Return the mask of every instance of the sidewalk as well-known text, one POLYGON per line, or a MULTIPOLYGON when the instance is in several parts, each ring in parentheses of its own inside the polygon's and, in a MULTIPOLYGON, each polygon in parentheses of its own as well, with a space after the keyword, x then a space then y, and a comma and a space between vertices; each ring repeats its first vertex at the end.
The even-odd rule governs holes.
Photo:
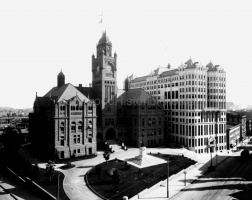
MULTIPOLYGON (((195 167, 188 171, 187 170, 186 177, 186 186, 185 185, 185 175, 183 172, 175 178, 169 180, 169 197, 171 198, 167 198, 167 182, 156 189, 148 193, 139 199, 150 199, 155 200, 176 199, 176 194, 193 182, 194 181, 201 177, 201 176, 207 172, 209 166, 211 165, 210 154, 200 154, 195 157, 198 161, 198 162, 195 167)), ((218 153, 217 160, 217 165, 224 161, 229 155, 233 155, 232 154, 222 153, 218 153)), ((212 165, 216 167, 216 158, 215 154, 211 156, 213 157, 212 161, 212 165)))

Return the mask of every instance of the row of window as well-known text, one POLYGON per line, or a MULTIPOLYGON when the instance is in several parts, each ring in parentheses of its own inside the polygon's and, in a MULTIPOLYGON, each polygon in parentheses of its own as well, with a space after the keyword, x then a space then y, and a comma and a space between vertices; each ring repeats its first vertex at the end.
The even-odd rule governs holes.
POLYGON ((192 74, 188 74, 186 75, 182 75, 180 76, 180 80, 187 79, 204 79, 207 77, 204 75, 200 75, 192 74))
MULTIPOLYGON (((83 125, 82 121, 80 121, 77 123, 74 121, 72 121, 70 127, 71 125, 71 133, 80 132, 84 131, 83 130, 83 125)), ((66 123, 62 122, 60 124, 60 132, 63 133, 65 132, 65 124, 66 123)), ((89 123, 87 129, 89 129, 87 130, 92 129, 92 120, 89 120, 89 123)))
MULTIPOLYGON (((156 129, 152 129, 148 128, 146 133, 144 127, 142 130, 142 135, 141 136, 143 137, 148 136, 146 137, 151 136, 156 136, 157 134, 156 133, 156 129)), ((160 127, 157 131, 158 135, 161 135, 161 129, 160 127)), ((136 131, 135 132, 135 136, 137 136, 136 131)))
POLYGON ((208 83, 208 86, 211 87, 219 87, 217 86, 221 87, 225 87, 226 86, 225 83, 219 83, 219 84, 215 82, 213 83, 208 83))
POLYGON ((201 92, 206 92, 206 88, 200 87, 187 87, 185 88, 180 88, 180 92, 198 92, 196 91, 201 92))
MULTIPOLYGON (((181 116, 206 116, 204 117, 208 116, 208 117, 213 115, 215 114, 210 114, 206 115, 201 112, 166 112, 166 115, 170 115, 181 116)), ((219 112, 218 116, 224 116, 222 115, 226 116, 226 112, 219 112)))
MULTIPOLYGON (((194 147, 207 146, 209 143, 208 138, 204 138, 194 139, 186 138, 174 136, 172 136, 172 141, 175 142, 176 142, 188 147, 194 147)), ((219 136, 219 141, 220 141, 222 142, 218 142, 222 144, 226 142, 226 136, 219 136)), ((221 145, 220 147, 219 145, 219 150, 223 150, 223 149, 225 145, 221 145)))
POLYGON ((214 76, 216 77, 208 77, 208 81, 225 81, 225 77, 218 77, 214 76))
POLYGON ((218 89, 220 90, 216 89, 208 89, 208 93, 219 93, 217 92, 221 93, 225 93, 226 90, 224 89, 218 89))
MULTIPOLYGON (((143 82, 134 84, 131 84, 131 87, 142 87, 146 85, 150 85, 157 84, 161 83, 166 82, 177 80, 179 79, 177 78, 179 77, 175 76, 173 77, 169 77, 164 79, 160 79, 152 81, 143 82)), ((200 79, 205 80, 206 76, 204 75, 189 74, 187 75, 181 75, 179 78, 180 80, 189 79, 200 79)), ((225 77, 207 77, 208 81, 225 81, 225 77)), ((167 87, 167 86, 165 83, 164 87, 167 87)), ((163 85, 160 86, 158 86, 163 88, 163 85)), ((149 89, 149 87, 146 88, 149 89)), ((169 86, 170 88, 170 83, 169 86)), ((174 86, 173 84, 172 86, 174 86)), ((178 86, 177 84, 176 86, 178 86)))
MULTIPOLYGON (((77 106, 73 105, 71 107, 70 105, 70 110, 74 111, 77 110, 75 111, 82 110, 83 110, 84 107, 80 105, 75 105, 77 106)), ((60 111, 65 111, 66 107, 63 105, 64 106, 60 106, 60 111)), ((93 110, 93 106, 88 106, 88 110, 93 110)))
POLYGON ((160 138, 157 143, 156 139, 152 139, 154 140, 147 140, 147 145, 150 146, 159 144, 163 143, 162 142, 160 138))
POLYGON ((218 134, 221 133, 225 133, 226 131, 226 124, 219 124, 216 126, 215 124, 205 125, 197 125, 199 126, 192 125, 174 124, 172 124, 172 133, 188 136, 193 136, 210 135, 217 132, 218 134))
POLYGON ((217 99, 225 99, 226 97, 226 95, 208 95, 208 100, 217 99))
POLYGON ((169 77, 164 79, 160 79, 152 81, 147 81, 147 85, 150 85, 160 83, 172 81, 178 80, 178 77, 176 76, 172 76, 174 77, 169 77))
MULTIPOLYGON (((170 117, 172 118, 167 118, 166 121, 173 122, 189 123, 194 123, 209 122, 215 122, 213 121, 212 121, 209 119, 210 120, 206 119, 207 120, 203 119, 199 119, 189 118, 184 119, 186 118, 182 118, 170 117)), ((220 122, 225 121, 225 118, 220 118, 216 121, 220 122)))
POLYGON ((206 86, 206 82, 202 81, 185 81, 186 82, 180 82, 180 86, 194 85, 197 85, 197 82, 198 82, 198 86, 202 85, 200 86, 206 86))

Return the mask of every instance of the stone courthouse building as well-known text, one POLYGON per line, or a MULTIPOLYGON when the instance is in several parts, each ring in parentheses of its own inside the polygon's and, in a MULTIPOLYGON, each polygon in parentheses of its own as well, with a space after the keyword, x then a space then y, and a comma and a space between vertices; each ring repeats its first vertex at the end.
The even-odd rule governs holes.
POLYGON ((52 88, 49 92, 42 97, 36 97, 34 104, 34 112, 30 114, 30 130, 33 149, 41 156, 45 155, 45 158, 56 159, 61 159, 86 155, 91 155, 96 153, 96 126, 97 120, 95 103, 91 101, 71 84, 65 84, 65 76, 61 71, 58 76, 58 82, 57 86, 52 88))
POLYGON ((118 90, 117 83, 117 53, 112 54, 112 44, 105 32, 100 39, 97 45, 96 56, 92 54, 92 84, 88 87, 82 87, 82 85, 74 86, 71 83, 65 84, 65 76, 61 71, 58 76, 58 84, 42 97, 36 96, 34 104, 34 112, 30 114, 30 130, 33 146, 36 151, 44 155, 45 150, 49 152, 45 154, 52 158, 62 159, 74 156, 80 156, 94 154, 96 153, 97 143, 101 143, 109 139, 119 140, 123 140, 126 144, 139 147, 143 140, 146 146, 164 145, 163 116, 162 106, 149 94, 141 89, 129 90, 126 85, 125 90, 118 90), (121 103, 129 101, 134 102, 130 105, 121 103), (141 101, 141 105, 135 103, 141 101))

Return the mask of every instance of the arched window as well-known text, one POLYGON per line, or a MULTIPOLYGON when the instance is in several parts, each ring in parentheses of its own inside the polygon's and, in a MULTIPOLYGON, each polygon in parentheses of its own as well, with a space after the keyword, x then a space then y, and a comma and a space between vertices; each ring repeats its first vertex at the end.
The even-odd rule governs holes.
POLYGON ((83 126, 82 127, 82 122, 80 120, 78 123, 78 132, 82 132, 83 126))
POLYGON ((89 120, 89 122, 87 128, 89 130, 91 130, 93 128, 92 125, 92 120, 89 120))
POLYGON ((76 124, 77 123, 73 122, 71 124, 71 132, 74 133, 76 132, 76 124))
POLYGON ((76 110, 79 110, 79 106, 77 104, 76 106, 76 110))
POLYGON ((64 133, 65 125, 64 127, 64 122, 61 122, 60 127, 60 132, 63 133, 64 133))

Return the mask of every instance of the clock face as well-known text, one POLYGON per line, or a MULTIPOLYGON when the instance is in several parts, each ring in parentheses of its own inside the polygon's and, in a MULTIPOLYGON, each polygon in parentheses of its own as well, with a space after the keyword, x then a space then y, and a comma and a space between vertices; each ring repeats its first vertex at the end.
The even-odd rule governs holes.
POLYGON ((107 68, 106 68, 109 73, 110 71, 111 73, 112 69, 110 65, 107 65, 107 68))
POLYGON ((100 67, 98 65, 96 69, 97 73, 101 72, 100 71, 100 67))

